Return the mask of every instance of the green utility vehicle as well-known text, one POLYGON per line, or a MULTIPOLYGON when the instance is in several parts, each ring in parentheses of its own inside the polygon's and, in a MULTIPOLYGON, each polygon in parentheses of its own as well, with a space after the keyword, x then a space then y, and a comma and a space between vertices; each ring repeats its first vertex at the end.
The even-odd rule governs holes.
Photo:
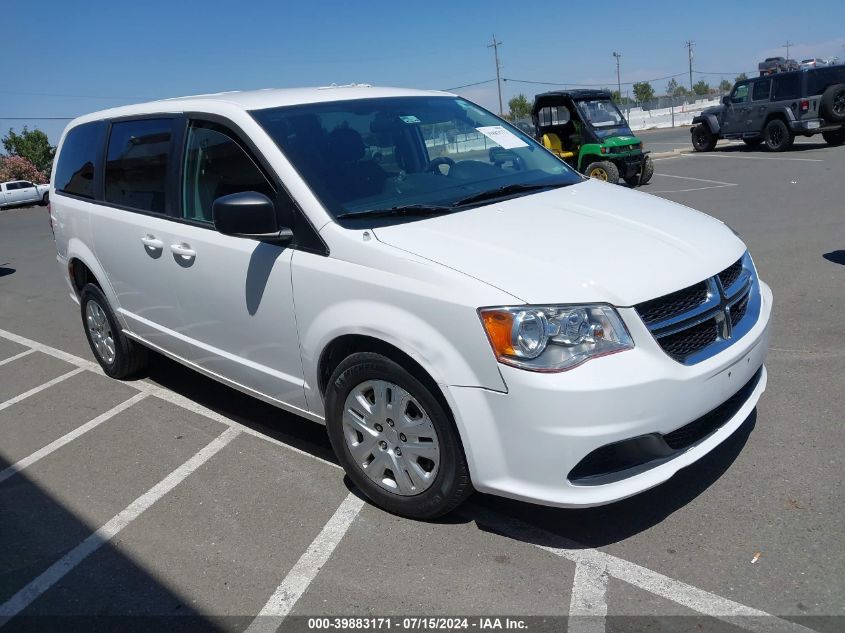
POLYGON ((622 179, 631 186, 645 185, 653 177, 653 164, 640 139, 634 136, 626 120, 612 100, 609 92, 594 90, 571 90, 550 92, 537 95, 534 101, 532 116, 536 137, 545 147, 586 176, 614 183, 622 179))

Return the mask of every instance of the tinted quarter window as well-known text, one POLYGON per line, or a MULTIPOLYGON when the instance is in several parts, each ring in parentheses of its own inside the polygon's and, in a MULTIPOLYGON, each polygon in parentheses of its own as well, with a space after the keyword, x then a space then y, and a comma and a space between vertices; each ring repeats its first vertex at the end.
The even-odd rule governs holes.
POLYGON ((105 122, 95 122, 78 126, 69 131, 62 146, 55 172, 54 182, 55 190, 85 198, 93 199, 95 195, 94 184, 95 166, 99 152, 103 142, 103 137, 106 126, 105 122))
POLYGON ((247 191, 255 191, 263 194, 273 200, 276 195, 261 171, 249 156, 231 136, 221 129, 192 125, 188 130, 183 171, 183 197, 182 214, 183 218, 212 223, 212 205, 215 199, 229 194, 247 191))
POLYGON ((167 179, 171 140, 174 121, 170 119, 147 119, 143 120, 117 122, 112 125, 108 146, 105 173, 105 201, 143 211, 166 212, 167 179))
POLYGON ((786 100, 798 98, 800 95, 800 75, 796 73, 779 76, 773 79, 772 100, 786 100))
POLYGON ((763 79, 755 81, 752 94, 752 101, 768 100, 769 96, 769 91, 771 83, 771 79, 763 79))
POLYGON ((841 83, 845 83, 845 65, 839 65, 830 67, 815 69, 807 73, 807 80, 808 84, 807 91, 807 96, 820 95, 831 85, 841 83))

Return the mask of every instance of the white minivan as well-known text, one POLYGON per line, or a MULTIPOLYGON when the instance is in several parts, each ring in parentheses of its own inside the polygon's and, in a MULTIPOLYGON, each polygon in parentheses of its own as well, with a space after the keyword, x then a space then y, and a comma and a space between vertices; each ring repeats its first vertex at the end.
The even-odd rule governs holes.
POLYGON ((582 177, 524 133, 464 98, 447 93, 358 86, 220 93, 117 108, 81 117, 68 126, 60 142, 49 198, 59 261, 95 356, 108 376, 122 378, 140 370, 152 349, 217 380, 326 426, 331 444, 352 481, 375 503, 394 513, 421 518, 435 517, 453 509, 474 490, 563 508, 598 505, 625 498, 663 482, 722 442, 746 420, 764 390, 772 293, 759 277, 746 247, 730 228, 712 217, 656 197, 582 177))

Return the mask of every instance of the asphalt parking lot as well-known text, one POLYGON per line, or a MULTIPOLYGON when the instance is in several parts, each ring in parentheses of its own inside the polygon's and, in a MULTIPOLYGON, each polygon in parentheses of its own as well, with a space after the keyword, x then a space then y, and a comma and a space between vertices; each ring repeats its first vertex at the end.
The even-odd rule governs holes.
POLYGON ((726 221, 747 241, 762 277, 772 286, 776 301, 767 393, 742 428, 719 448, 660 487, 620 503, 588 510, 559 510, 477 495, 455 515, 433 523, 413 522, 384 513, 358 498, 335 463, 323 428, 239 394, 160 357, 140 379, 123 383, 105 379, 92 359, 77 312, 61 281, 45 208, 0 210, 0 629, 17 630, 129 629, 254 631, 309 630, 308 616, 399 616, 391 628, 402 630, 402 616, 471 616, 469 628, 481 628, 477 615, 523 619, 531 631, 845 631, 845 576, 842 447, 845 443, 845 150, 802 138, 788 154, 774 154, 733 144, 713 153, 657 159, 654 180, 641 190, 688 205, 726 221))

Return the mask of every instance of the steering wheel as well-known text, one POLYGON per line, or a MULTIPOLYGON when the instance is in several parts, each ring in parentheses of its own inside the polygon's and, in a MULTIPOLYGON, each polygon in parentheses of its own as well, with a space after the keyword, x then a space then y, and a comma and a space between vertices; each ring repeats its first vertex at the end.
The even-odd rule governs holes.
POLYGON ((428 171, 435 174, 444 175, 439 169, 441 165, 445 165, 451 168, 455 164, 454 160, 446 156, 440 156, 442 157, 437 157, 430 161, 427 170, 428 171))

